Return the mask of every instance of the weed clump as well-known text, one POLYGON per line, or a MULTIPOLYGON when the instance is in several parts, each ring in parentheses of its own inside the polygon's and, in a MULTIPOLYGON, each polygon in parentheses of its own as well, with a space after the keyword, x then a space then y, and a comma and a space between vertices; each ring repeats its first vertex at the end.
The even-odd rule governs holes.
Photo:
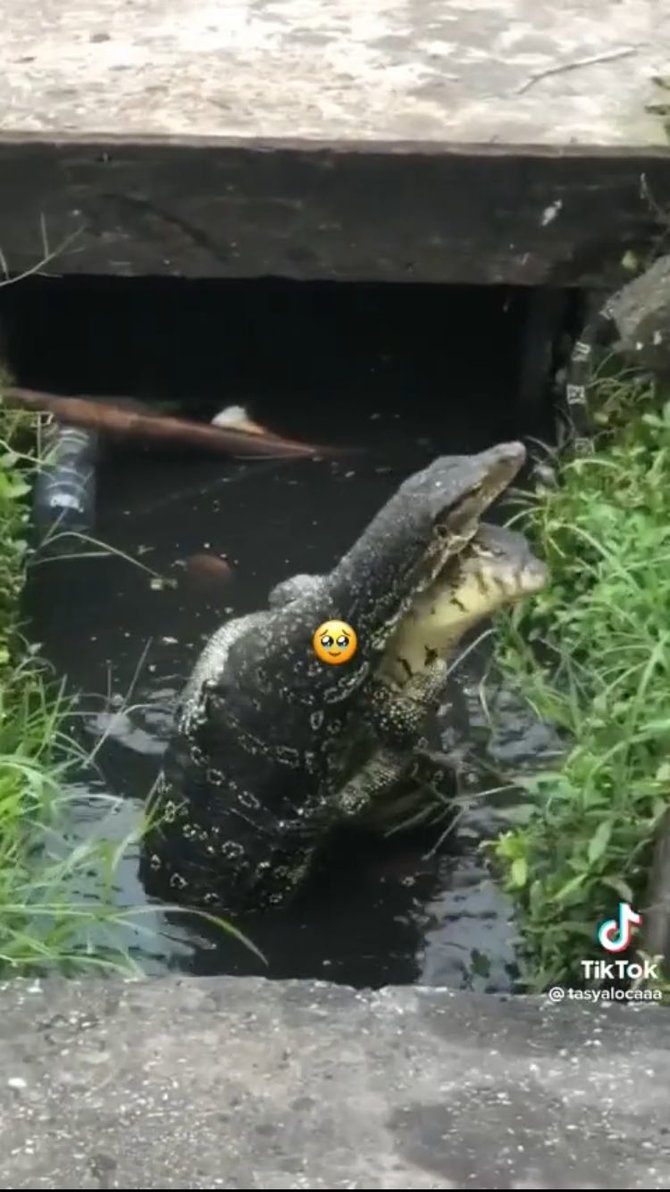
POLYGON ((29 554, 27 498, 38 462, 32 451, 35 435, 34 416, 5 409, 0 398, 0 975, 50 970, 75 971, 86 965, 128 969, 135 968, 115 933, 125 913, 114 904, 112 882, 118 847, 100 839, 73 846, 65 838, 72 798, 69 784, 75 766, 83 764, 82 752, 63 730, 69 708, 61 690, 54 690, 45 668, 19 634, 19 606, 29 554), (103 892, 93 902, 77 894, 81 880, 93 870, 102 878, 103 892))
POLYGON ((527 986, 538 991, 555 984, 584 984, 580 961, 593 955, 596 922, 611 917, 619 898, 644 908, 653 838, 670 796, 670 402, 663 407, 653 386, 639 382, 624 385, 605 382, 596 400, 607 413, 607 438, 590 454, 565 464, 559 487, 527 502, 516 518, 551 571, 547 591, 498 617, 497 666, 543 721, 556 725, 565 749, 553 768, 521 773, 517 778, 528 799, 526 820, 488 845, 519 908, 527 986))
MULTIPOLYGON (((106 837, 99 823, 85 839, 73 842, 78 800, 74 778, 91 771, 99 745, 88 754, 66 730, 76 701, 66 698, 63 684, 55 684, 42 660, 19 633, 19 608, 30 558, 28 498, 37 469, 43 464, 39 454, 36 416, 4 407, 0 390, 0 978, 8 974, 44 973, 55 969, 69 974, 92 968, 138 974, 142 971, 125 941, 156 932, 138 924, 138 916, 152 912, 151 906, 120 906, 115 886, 119 864, 129 848, 136 847, 154 818, 149 812, 138 818, 138 825, 119 841, 117 831, 106 837)), ((264 956, 242 932, 216 914, 194 909, 193 913, 239 941, 266 963, 264 956)), ((118 808, 120 800, 86 791, 86 801, 118 808)), ((180 913, 184 908, 166 905, 164 909, 180 913)), ((144 564, 128 560, 156 577, 144 564)))

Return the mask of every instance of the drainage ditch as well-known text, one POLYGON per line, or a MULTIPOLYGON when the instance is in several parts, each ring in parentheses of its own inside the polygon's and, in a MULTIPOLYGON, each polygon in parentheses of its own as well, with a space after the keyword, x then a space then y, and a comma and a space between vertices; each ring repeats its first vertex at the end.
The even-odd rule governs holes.
MULTIPOLYGON (((135 825, 160 763, 174 700, 203 642, 223 618, 263 606, 269 588, 292 573, 329 568, 404 477, 440 453, 474 452, 503 439, 551 435, 551 378, 580 319, 580 295, 505 288, 291 283, 273 279, 250 282, 34 277, 0 292, 5 355, 18 385, 51 393, 131 398, 208 422, 223 407, 242 405, 253 420, 287 437, 364 449, 352 461, 208 458, 188 448, 105 444, 98 471, 94 536, 109 549, 91 558, 51 559, 32 568, 24 609, 31 637, 78 698, 75 731, 96 759, 96 774, 83 770, 74 792, 73 841, 102 828, 120 840, 135 825), (183 564, 210 551, 231 563, 231 579, 222 589, 183 564), (162 576, 176 577, 176 586, 157 584, 133 560, 162 576), (118 799, 114 813, 99 810, 101 793, 118 799)), ((439 830, 381 840, 350 837, 335 847, 327 871, 301 910, 240 924, 269 959, 268 970, 238 942, 188 915, 168 913, 146 897, 137 877, 137 853, 131 850, 118 871, 116 895, 120 905, 148 905, 140 936, 129 931, 127 943, 149 974, 174 969, 200 974, 261 973, 275 977, 321 977, 362 987, 415 982, 498 992, 515 988, 514 924, 510 907, 483 863, 478 847, 514 810, 513 796, 503 802, 480 792, 452 834, 442 841, 439 830)), ((477 691, 489 648, 474 651, 457 671, 453 717, 442 726, 446 747, 469 735, 495 763, 516 764, 553 747, 549 732, 497 691, 495 730, 488 725, 477 691)))

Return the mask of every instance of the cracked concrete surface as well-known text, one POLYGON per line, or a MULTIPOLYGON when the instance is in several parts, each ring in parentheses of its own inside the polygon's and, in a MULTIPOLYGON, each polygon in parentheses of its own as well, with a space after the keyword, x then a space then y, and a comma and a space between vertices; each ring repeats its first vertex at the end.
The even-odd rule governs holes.
POLYGON ((658 1189, 670 1187, 670 1014, 658 1006, 513 999, 412 987, 360 992, 322 983, 255 978, 164 978, 143 981, 19 982, 0 986, 0 1188, 504 1188, 658 1189))
POLYGON ((670 72, 670 12, 665 0, 572 0, 542 6, 537 0, 343 0, 246 0, 221 4, 198 0, 67 0, 39 0, 29 5, 5 0, 2 26, 3 70, 0 76, 0 130, 12 133, 102 134, 372 140, 610 146, 667 145, 662 119, 644 110, 647 103, 669 100, 651 79, 670 72))

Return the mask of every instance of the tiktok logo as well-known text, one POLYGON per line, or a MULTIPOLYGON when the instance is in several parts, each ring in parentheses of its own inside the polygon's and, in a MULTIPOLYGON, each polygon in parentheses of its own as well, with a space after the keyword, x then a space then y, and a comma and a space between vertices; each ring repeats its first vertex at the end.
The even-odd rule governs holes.
POLYGON ((602 948, 610 953, 617 953, 625 951, 631 941, 631 926, 639 926, 642 922, 642 916, 634 911, 629 903, 621 901, 618 905, 617 914, 615 918, 603 921, 597 929, 597 939, 602 948))

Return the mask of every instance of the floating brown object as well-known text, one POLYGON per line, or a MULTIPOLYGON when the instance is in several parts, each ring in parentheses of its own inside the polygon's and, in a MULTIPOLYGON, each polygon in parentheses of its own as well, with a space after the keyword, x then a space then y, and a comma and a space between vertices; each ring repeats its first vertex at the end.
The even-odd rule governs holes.
POLYGON ((340 454, 345 450, 318 446, 287 439, 256 428, 252 431, 234 426, 216 426, 166 415, 149 415, 110 400, 100 401, 82 397, 68 397, 11 386, 3 390, 6 403, 52 413, 62 422, 95 429, 104 434, 156 443, 187 444, 207 452, 239 456, 309 457, 340 454))
POLYGON ((188 587, 199 592, 218 594, 228 586, 233 577, 233 568, 225 557, 204 553, 197 553, 185 559, 182 565, 185 570, 185 579, 188 587))

